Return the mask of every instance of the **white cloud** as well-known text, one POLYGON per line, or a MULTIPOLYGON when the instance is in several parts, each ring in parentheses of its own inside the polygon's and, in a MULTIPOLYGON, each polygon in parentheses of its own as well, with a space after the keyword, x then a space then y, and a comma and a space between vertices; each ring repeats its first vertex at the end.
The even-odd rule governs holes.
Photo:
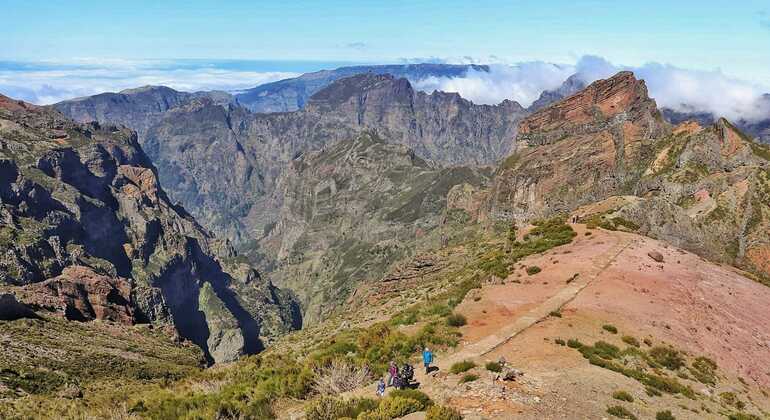
POLYGON ((42 63, 20 69, 12 69, 0 68, 0 94, 38 104, 50 104, 63 100, 105 92, 115 92, 125 89, 148 85, 162 85, 183 91, 215 90, 236 91, 254 87, 264 83, 297 76, 297 73, 270 71, 265 72, 233 69, 225 69, 210 65, 186 65, 174 68, 174 62, 155 62, 151 64, 121 61, 100 62, 83 59, 75 63, 42 63))
POLYGON ((541 62, 527 62, 510 65, 504 64, 496 64, 490 65, 490 72, 470 70, 464 78, 437 77, 431 77, 413 82, 416 88, 428 92, 438 90, 449 92, 457 92, 463 97, 479 104, 496 104, 501 102, 505 99, 511 99, 517 101, 523 106, 528 106, 537 99, 542 91, 556 88, 568 77, 574 73, 574 67, 541 62))
MULTIPOLYGON (((428 92, 439 90, 458 93, 463 97, 482 104, 496 104, 505 99, 515 100, 525 107, 537 99, 542 91, 555 89, 569 76, 576 73, 587 83, 611 76, 621 70, 632 70, 638 77, 646 81, 650 94, 660 106, 680 111, 692 111, 709 112, 732 120, 745 119, 750 121, 770 118, 770 101, 761 100, 761 95, 770 89, 752 83, 727 76, 718 70, 708 71, 686 69, 667 64, 651 63, 636 67, 615 65, 601 57, 584 55, 575 65, 567 65, 538 62, 490 65, 490 72, 470 71, 464 78, 429 78, 412 82, 419 89, 428 92)), ((470 59, 451 59, 444 62, 477 62, 470 59)))
POLYGON ((651 97, 655 99, 659 107, 664 107, 685 112, 695 111, 706 112, 735 121, 741 119, 752 121, 770 118, 770 107, 767 101, 761 98, 768 88, 745 81, 730 77, 718 70, 708 71, 684 69, 669 64, 649 63, 637 67, 627 66, 616 66, 599 57, 588 56, 580 59, 576 66, 576 71, 585 82, 589 83, 598 79, 607 77, 621 70, 632 70, 638 78, 645 80, 651 97))

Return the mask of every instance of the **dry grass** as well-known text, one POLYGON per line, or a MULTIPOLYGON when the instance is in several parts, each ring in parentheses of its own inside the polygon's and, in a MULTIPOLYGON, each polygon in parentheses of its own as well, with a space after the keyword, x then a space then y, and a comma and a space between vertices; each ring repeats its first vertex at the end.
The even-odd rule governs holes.
POLYGON ((356 365, 342 358, 338 358, 332 360, 329 364, 319 368, 316 368, 312 387, 319 395, 336 395, 359 388, 371 382, 371 371, 366 367, 356 365))

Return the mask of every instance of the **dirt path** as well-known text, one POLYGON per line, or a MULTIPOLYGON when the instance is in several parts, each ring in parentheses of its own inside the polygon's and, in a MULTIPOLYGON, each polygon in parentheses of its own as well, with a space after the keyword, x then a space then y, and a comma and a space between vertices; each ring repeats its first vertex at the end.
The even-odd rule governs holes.
MULTIPOLYGON (((527 329, 548 317, 550 313, 559 311, 567 304, 576 298, 580 292, 588 286, 606 270, 635 240, 618 234, 611 237, 617 241, 609 250, 593 259, 593 269, 588 273, 583 273, 576 279, 568 284, 557 293, 523 315, 512 321, 496 332, 478 341, 466 345, 459 351, 437 361, 435 365, 442 371, 448 370, 453 364, 465 360, 471 360, 487 355, 506 343, 527 329)), ((424 371, 420 370, 416 374, 418 380, 425 376, 424 371)))

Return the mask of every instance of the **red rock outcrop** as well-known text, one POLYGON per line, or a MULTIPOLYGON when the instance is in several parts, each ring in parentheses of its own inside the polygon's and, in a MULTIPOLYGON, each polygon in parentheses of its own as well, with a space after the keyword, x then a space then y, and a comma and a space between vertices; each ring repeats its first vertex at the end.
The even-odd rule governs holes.
POLYGON ((71 266, 64 269, 61 275, 42 282, 28 285, 18 292, 20 300, 33 308, 53 312, 70 320, 87 321, 96 319, 107 320, 124 324, 133 324, 134 320, 133 311, 131 303, 131 287, 128 280, 121 278, 114 278, 98 274, 88 267, 78 266, 71 266))

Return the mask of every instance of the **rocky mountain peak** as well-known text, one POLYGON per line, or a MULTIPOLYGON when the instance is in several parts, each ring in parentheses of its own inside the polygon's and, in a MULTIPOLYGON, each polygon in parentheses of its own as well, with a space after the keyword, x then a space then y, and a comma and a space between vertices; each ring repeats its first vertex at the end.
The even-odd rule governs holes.
POLYGON ((654 100, 649 97, 645 82, 636 78, 632 72, 623 71, 610 78, 596 81, 583 90, 558 102, 542 109, 524 119, 519 126, 519 139, 531 145, 551 143, 570 135, 600 131, 621 122, 625 127, 627 123, 646 131, 648 136, 660 132, 663 122, 654 100))
POLYGON ((411 84, 404 78, 396 78, 388 74, 365 73, 337 80, 311 97, 308 102, 307 107, 308 111, 314 112, 336 109, 351 101, 351 105, 362 104, 372 100, 377 100, 381 102, 388 102, 393 101, 397 102, 410 101, 414 93, 411 84))

